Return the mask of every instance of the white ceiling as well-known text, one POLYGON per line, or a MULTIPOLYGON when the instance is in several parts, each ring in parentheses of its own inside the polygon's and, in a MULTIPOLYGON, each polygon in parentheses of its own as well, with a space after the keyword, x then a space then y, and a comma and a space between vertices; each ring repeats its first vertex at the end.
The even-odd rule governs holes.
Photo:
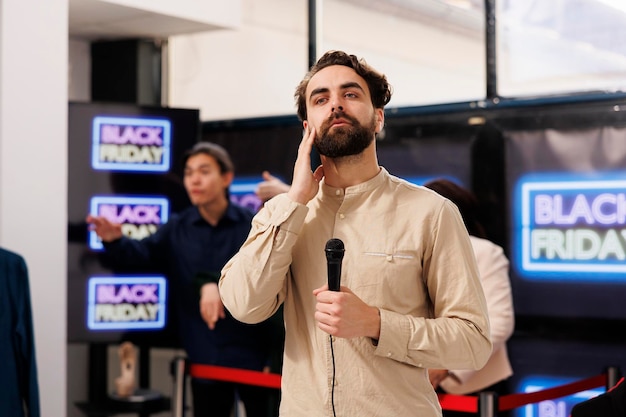
MULTIPOLYGON (((138 0, 69 0, 69 37, 89 40, 135 38, 166 38, 173 35, 222 29, 226 26, 200 19, 190 14, 177 16, 146 10, 154 0, 145 2, 138 0)), ((483 26, 479 23, 484 18, 482 0, 342 0, 367 8, 390 14, 395 14, 411 19, 427 19, 432 22, 434 18, 442 24, 448 22, 452 28, 457 30, 470 27, 474 30, 483 26)), ((212 15, 219 15, 220 10, 228 7, 220 0, 192 0, 206 2, 204 7, 213 7, 212 15)), ((171 3, 167 0, 160 0, 179 6, 178 11, 185 8, 185 3, 180 0, 171 3)))
POLYGON ((225 27, 203 21, 171 16, 148 11, 100 0, 69 0, 69 37, 90 40, 129 38, 166 38, 172 35, 221 29, 225 27))

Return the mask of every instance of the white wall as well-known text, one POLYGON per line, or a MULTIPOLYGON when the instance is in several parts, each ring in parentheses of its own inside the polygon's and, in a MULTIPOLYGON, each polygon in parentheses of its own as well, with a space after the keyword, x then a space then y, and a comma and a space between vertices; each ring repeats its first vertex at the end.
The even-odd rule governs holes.
POLYGON ((68 0, 0 0, 0 245, 23 256, 29 268, 39 386, 42 416, 58 417, 66 415, 66 326, 67 158, 67 136, 68 0))
POLYGON ((242 0, 242 27, 236 31, 219 31, 170 37, 169 92, 170 106, 200 108, 202 120, 285 114, 293 114, 293 91, 307 67, 307 0, 268 0, 261 2, 250 0, 242 0))
POLYGON ((91 65, 90 42, 79 39, 70 39, 68 43, 68 101, 90 101, 91 97, 91 65))
MULTIPOLYGON (((295 88, 308 68, 308 41, 307 0, 242 0, 242 24, 240 30, 210 32, 170 37, 169 86, 169 104, 174 107, 200 108, 202 121, 278 115, 295 114, 293 95, 295 88)), ((386 73, 395 91, 390 106, 394 107, 480 99, 485 96, 484 42, 480 30, 470 36, 467 32, 444 30, 437 21, 425 22, 392 17, 339 0, 325 0, 323 6, 322 45, 318 45, 318 55, 329 49, 342 49, 364 58, 377 69, 386 73)))

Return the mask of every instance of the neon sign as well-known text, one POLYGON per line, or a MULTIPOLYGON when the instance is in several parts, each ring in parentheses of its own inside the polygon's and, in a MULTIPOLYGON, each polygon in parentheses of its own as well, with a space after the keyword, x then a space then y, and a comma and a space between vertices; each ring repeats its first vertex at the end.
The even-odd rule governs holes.
MULTIPOLYGON (((538 403, 530 404, 516 410, 516 417, 568 417, 574 405, 581 402, 599 395, 606 391, 603 389, 598 388, 582 391, 565 397, 549 400, 542 401, 538 403)), ((568 384, 576 381, 576 378, 563 378, 544 376, 532 376, 524 379, 520 384, 516 392, 522 392, 526 393, 535 392, 568 384)))
POLYGON ((90 330, 161 329, 165 326, 166 304, 166 279, 158 276, 152 277, 139 277, 117 276, 115 277, 89 277, 88 284, 87 325, 90 330))
MULTIPOLYGON (((169 213, 169 202, 166 198, 156 197, 135 197, 113 196, 93 196, 90 202, 90 214, 94 216, 102 216, 115 223, 120 223, 122 226, 122 232, 124 235, 134 239, 140 240, 156 232, 159 226, 167 222, 169 213)), ((94 231, 89 231, 89 247, 94 250, 102 250, 103 246, 102 242, 94 231)))
POLYGON ((517 186, 515 210, 517 262, 521 275, 546 279, 555 278, 562 279, 566 272, 569 278, 600 280, 626 280, 626 231, 626 180, 608 177, 599 178, 580 175, 559 176, 535 174, 521 178, 517 186))
POLYGON ((127 171, 160 172, 168 171, 170 167, 171 122, 165 119, 118 117, 106 117, 98 116, 93 119, 92 126, 92 167, 97 170, 127 171))
POLYGON ((265 180, 260 176, 256 177, 241 177, 234 180, 229 188, 231 201, 248 208, 256 213, 261 208, 262 202, 257 196, 255 192, 258 184, 265 180))

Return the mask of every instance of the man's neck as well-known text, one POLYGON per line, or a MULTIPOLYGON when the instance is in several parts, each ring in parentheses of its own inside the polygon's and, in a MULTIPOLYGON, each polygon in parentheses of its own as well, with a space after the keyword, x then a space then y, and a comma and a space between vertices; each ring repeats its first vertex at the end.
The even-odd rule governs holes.
POLYGON ((200 214, 203 219, 213 226, 216 226, 224 215, 228 207, 228 201, 225 196, 224 198, 204 205, 199 205, 198 208, 200 214))
POLYGON ((351 156, 333 159, 322 157, 322 161, 324 170, 325 183, 332 187, 344 189, 348 187, 360 184, 369 180, 376 176, 380 171, 374 147, 370 146, 365 151, 360 154, 351 156))

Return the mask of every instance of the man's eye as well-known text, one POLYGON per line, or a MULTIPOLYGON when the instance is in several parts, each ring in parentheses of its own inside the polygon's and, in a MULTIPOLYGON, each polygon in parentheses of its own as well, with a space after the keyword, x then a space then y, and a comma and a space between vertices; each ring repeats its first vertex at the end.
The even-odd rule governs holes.
POLYGON ((315 104, 322 104, 326 102, 328 100, 325 98, 317 98, 319 99, 315 100, 315 104))
POLYGON ((357 94, 350 92, 349 92, 344 95, 347 97, 352 98, 356 98, 357 96, 357 94))

